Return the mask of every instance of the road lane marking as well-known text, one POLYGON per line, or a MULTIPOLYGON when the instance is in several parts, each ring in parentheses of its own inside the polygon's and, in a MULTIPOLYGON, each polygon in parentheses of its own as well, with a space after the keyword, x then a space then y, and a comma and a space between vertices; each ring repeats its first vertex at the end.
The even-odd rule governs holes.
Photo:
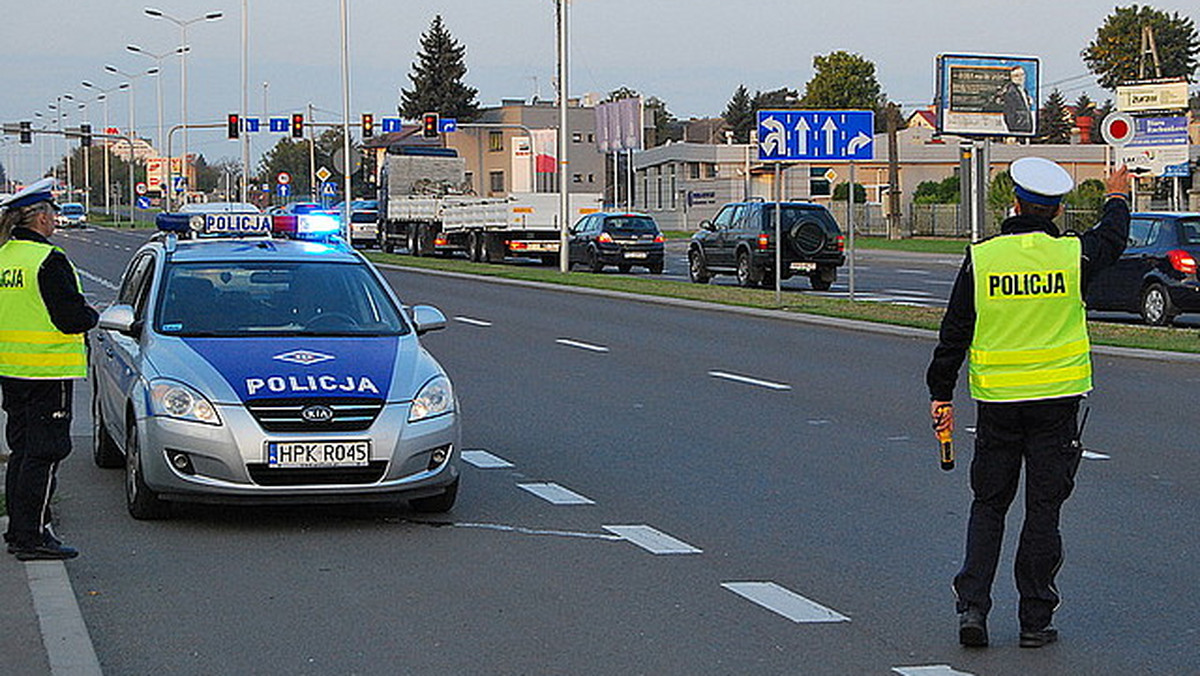
POLYGON ((483 450, 464 450, 462 453, 462 459, 477 468, 486 469, 511 468, 516 465, 500 457, 483 450))
POLYGON ((119 286, 118 285, 90 272, 81 268, 76 268, 79 275, 111 290, 118 290, 119 286))
POLYGON ((973 672, 963 672, 955 670, 948 665, 929 665, 926 666, 893 667, 892 671, 903 676, 974 676, 973 672))
POLYGON ((556 505, 590 505, 596 503, 590 499, 552 482, 544 483, 528 483, 518 484, 518 487, 546 501, 556 505))
POLYGON ((1086 459, 1093 460, 1097 460, 1102 461, 1111 459, 1110 455, 1105 454, 1087 450, 1082 451, 1082 457, 1086 459))
POLYGON ((817 426, 826 425, 831 424, 831 421, 827 419, 810 419, 806 421, 808 425, 817 426))
POLYGON ((599 353, 605 353, 609 352, 609 348, 602 346, 587 343, 564 338, 561 338, 554 341, 558 344, 599 353))
POLYGON ((607 533, 592 533, 569 531, 534 529, 524 527, 501 524, 477 523, 456 523, 448 524, 458 528, 480 529, 514 533, 526 535, 570 537, 588 539, 597 539, 614 542, 624 540, 619 536, 607 533))
POLYGON ((706 374, 711 377, 728 380, 745 384, 753 385, 775 390, 780 391, 790 390, 791 386, 786 384, 768 381, 721 371, 710 371, 706 374))
POLYGON ((797 623, 824 623, 849 622, 850 618, 812 601, 773 582, 725 582, 721 586, 765 608, 797 623))
POLYGON ((678 554, 700 554, 702 550, 647 525, 603 525, 602 528, 637 546, 657 555, 678 554))
POLYGON ((917 269, 913 269, 897 268, 896 271, 897 273, 904 274, 919 275, 926 276, 931 274, 931 272, 927 270, 917 269))
POLYGON ((472 318, 463 316, 454 317, 455 321, 474 326, 483 327, 492 327, 492 322, 472 318))

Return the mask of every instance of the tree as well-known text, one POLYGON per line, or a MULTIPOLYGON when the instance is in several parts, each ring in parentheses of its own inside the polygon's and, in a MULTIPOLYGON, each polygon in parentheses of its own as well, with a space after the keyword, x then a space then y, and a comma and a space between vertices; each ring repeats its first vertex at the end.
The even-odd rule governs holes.
POLYGON ((837 51, 825 56, 817 55, 813 57, 814 75, 806 85, 801 104, 804 108, 827 109, 854 109, 875 111, 877 120, 885 120, 879 113, 887 101, 875 76, 875 64, 859 55, 843 51, 837 51))
POLYGON ((408 77, 414 87, 410 90, 402 88, 399 114, 406 119, 419 119, 425 112, 436 112, 443 116, 465 121, 473 120, 478 114, 477 90, 464 84, 462 80, 468 71, 465 62, 466 48, 458 43, 444 26, 441 16, 437 15, 433 20, 429 30, 423 34, 420 41, 421 49, 408 77))
POLYGON ((1015 198, 1014 183, 1009 172, 1005 170, 995 174, 990 183, 987 198, 987 204, 989 211, 999 214, 1003 213, 1012 206, 1015 198))
MULTIPOLYGON (((1113 91, 1120 84, 1141 78, 1143 28, 1149 26, 1152 30, 1161 66, 1161 77, 1184 77, 1191 81, 1198 65, 1197 56, 1200 52, 1200 39, 1192 19, 1179 16, 1178 12, 1171 14, 1150 7, 1134 4, 1127 7, 1117 7, 1097 31, 1096 37, 1082 52, 1083 59, 1092 73, 1096 75, 1101 86, 1113 91)), ((1156 77, 1151 60, 1147 64, 1146 77, 1156 77)))
POLYGON ((1106 143, 1101 132, 1104 119, 1114 111, 1114 105, 1112 99, 1106 99, 1104 102, 1095 108, 1093 118, 1094 120, 1093 125, 1092 144, 1102 144, 1106 143))
POLYGON ((1076 117, 1095 117, 1096 109, 1095 104, 1086 93, 1080 95, 1074 104, 1076 117))
POLYGON ((733 132, 733 140, 737 143, 749 143, 750 131, 756 127, 756 116, 749 93, 744 85, 739 85, 726 107, 722 115, 727 129, 733 132))
POLYGON ((960 188, 961 183, 959 175, 952 175, 941 181, 926 181, 919 183, 912 197, 915 204, 959 204, 961 195, 960 188))
POLYGON ((751 103, 753 111, 773 109, 791 109, 798 108, 800 104, 800 98, 797 90, 784 87, 766 92, 756 91, 751 103))
MULTIPOLYGON (((832 195, 833 202, 848 202, 849 182, 840 182, 835 185, 832 195)), ((854 201, 857 204, 865 204, 867 201, 867 193, 865 188, 862 184, 855 182, 854 201)))
POLYGON ((1073 122, 1070 118, 1070 113, 1066 108, 1065 99, 1061 93, 1055 88, 1047 98, 1039 112, 1038 133, 1037 140, 1042 143, 1055 144, 1066 144, 1070 142, 1072 130, 1074 126, 1073 122))

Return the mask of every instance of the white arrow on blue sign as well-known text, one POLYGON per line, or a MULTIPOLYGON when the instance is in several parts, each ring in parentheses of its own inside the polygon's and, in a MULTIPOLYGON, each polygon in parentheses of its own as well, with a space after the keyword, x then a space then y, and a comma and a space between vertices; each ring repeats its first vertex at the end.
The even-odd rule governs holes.
POLYGON ((151 208, 151 201, 148 197, 140 196, 136 198, 136 204, 137 208, 143 210, 151 208))
POLYGON ((453 118, 443 118, 445 117, 439 119, 439 133, 451 133, 457 131, 457 119, 453 118))
POLYGON ((243 128, 248 133, 257 133, 260 129, 260 119, 255 117, 247 117, 243 119, 243 128))
POLYGON ((288 118, 285 117, 269 118, 269 131, 273 133, 287 133, 290 128, 290 122, 288 118))
POLYGON ((336 183, 331 181, 327 181, 322 184, 322 194, 326 196, 336 196, 337 192, 337 188, 336 183))
POLYGON ((758 114, 758 161, 790 161, 827 160, 831 161, 870 160, 874 158, 874 111, 840 110, 825 111, 803 110, 760 110, 758 114))
POLYGON ((396 133, 402 131, 402 123, 401 118, 385 117, 381 119, 381 126, 383 133, 396 133))
POLYGON ((289 197, 291 190, 291 186, 288 184, 278 184, 278 194, 283 197, 289 197))

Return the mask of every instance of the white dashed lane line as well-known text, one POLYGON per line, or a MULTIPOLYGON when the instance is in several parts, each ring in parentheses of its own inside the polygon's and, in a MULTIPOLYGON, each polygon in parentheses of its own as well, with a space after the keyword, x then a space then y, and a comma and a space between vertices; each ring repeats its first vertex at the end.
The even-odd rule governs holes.
POLYGON ((656 555, 681 554, 701 554, 702 550, 689 544, 646 525, 604 525, 602 528, 656 555))
POLYGON ((492 469, 511 468, 516 465, 500 457, 483 450, 464 450, 462 454, 462 459, 466 462, 480 469, 492 469))
POLYGON ((491 327, 493 322, 462 316, 455 316, 454 320, 468 325, 480 327, 491 327))
POLYGON ((770 389, 780 391, 792 390, 791 386, 787 384, 763 380, 747 376, 721 371, 710 371, 706 374, 711 377, 770 389))
POLYGON ((555 341, 556 343, 564 346, 576 348, 599 353, 605 353, 609 352, 609 348, 602 346, 583 342, 565 338, 560 338, 555 341))
POLYGON ((722 587, 796 623, 826 623, 849 622, 850 618, 810 600, 773 582, 728 582, 720 584, 722 587))
POLYGON ((1112 459, 1110 455, 1105 454, 1087 450, 1082 451, 1082 457, 1085 459, 1101 461, 1112 459))
POLYGON ((591 505, 596 503, 592 500, 551 481, 546 483, 526 483, 518 484, 518 487, 552 504, 559 505, 591 505))
POLYGON ((905 666, 893 667, 892 671, 903 676, 974 676, 973 672, 966 672, 958 671, 947 665, 930 665, 926 666, 905 666))
POLYGON ((118 285, 90 272, 81 268, 76 268, 79 275, 84 278, 94 282, 105 288, 112 290, 118 290, 118 285))

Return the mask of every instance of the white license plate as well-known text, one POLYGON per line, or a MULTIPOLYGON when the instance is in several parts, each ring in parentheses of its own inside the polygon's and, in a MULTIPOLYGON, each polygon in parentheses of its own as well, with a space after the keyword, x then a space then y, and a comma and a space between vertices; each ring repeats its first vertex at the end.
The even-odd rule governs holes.
POLYGON ((816 270, 816 264, 812 262, 794 262, 790 264, 790 270, 794 272, 810 272, 816 270))
POLYGON ((530 241, 525 246, 524 251, 545 253, 552 252, 557 252, 559 248, 558 242, 546 242, 530 241))
POLYGON ((371 440, 343 440, 339 441, 304 441, 266 442, 266 463, 269 468, 344 467, 353 467, 368 466, 371 455, 371 440))
POLYGON ((647 258, 648 254, 644 252, 629 251, 624 253, 624 258, 635 259, 643 259, 647 258))

